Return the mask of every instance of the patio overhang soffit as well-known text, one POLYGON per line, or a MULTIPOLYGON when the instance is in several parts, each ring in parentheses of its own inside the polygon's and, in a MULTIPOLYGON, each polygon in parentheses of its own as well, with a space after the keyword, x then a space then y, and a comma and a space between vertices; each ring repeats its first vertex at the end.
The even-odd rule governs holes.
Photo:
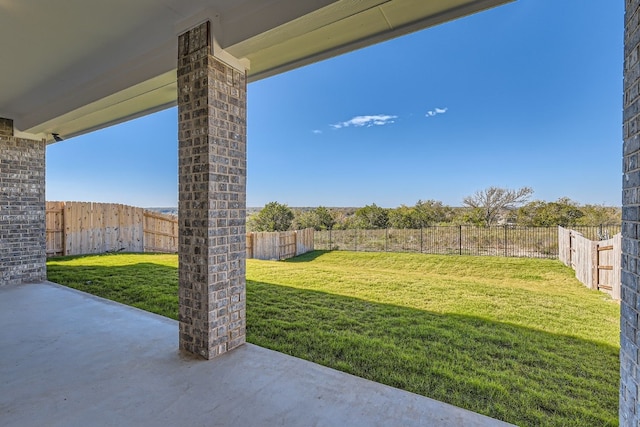
POLYGON ((254 81, 508 2, 513 0, 143 0, 115 0, 103 1, 71 0, 0 0, 0 39, 2 43, 0 69, 0 117, 13 119, 17 133, 53 141, 52 133, 68 138, 176 105, 177 34, 206 20, 211 20, 216 54, 222 59, 237 60, 239 66, 247 67, 249 81, 254 81))

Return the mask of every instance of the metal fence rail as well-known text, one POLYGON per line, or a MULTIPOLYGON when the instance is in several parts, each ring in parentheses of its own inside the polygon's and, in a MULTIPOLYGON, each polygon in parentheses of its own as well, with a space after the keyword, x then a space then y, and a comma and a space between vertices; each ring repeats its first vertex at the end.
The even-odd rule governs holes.
MULTIPOLYGON (((394 252, 412 252, 430 254, 484 255, 512 257, 558 258, 558 227, 528 227, 506 226, 482 227, 459 225, 457 226, 433 226, 420 229, 338 230, 316 231, 314 235, 314 248, 320 250, 336 250, 394 252)), ((600 240, 620 232, 620 225, 601 225, 590 227, 573 227, 589 239, 600 240)))

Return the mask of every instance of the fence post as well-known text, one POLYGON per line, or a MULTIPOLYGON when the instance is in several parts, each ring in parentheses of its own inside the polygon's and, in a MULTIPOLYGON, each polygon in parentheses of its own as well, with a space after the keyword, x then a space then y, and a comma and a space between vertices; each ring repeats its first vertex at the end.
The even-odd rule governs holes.
POLYGON ((568 234, 569 241, 568 248, 568 256, 567 258, 568 262, 568 266, 569 266, 573 268, 573 230, 570 230, 568 234))
POLYGON ((613 257, 613 266, 614 270, 612 282, 612 296, 614 300, 620 301, 621 297, 621 241, 622 237, 621 234, 617 234, 614 238, 613 247, 614 254, 613 257))
POLYGON ((594 241, 595 242, 591 242, 591 252, 592 274, 591 289, 598 290, 599 280, 599 253, 598 249, 599 243, 594 241))
POLYGON ((333 229, 329 228, 329 251, 333 250, 332 249, 332 230, 333 229))
POLYGON ((354 251, 357 251, 357 229, 354 229, 354 251))
POLYGON ((389 235, 388 228, 385 228, 385 252, 389 251, 388 250, 388 241, 389 235))
POLYGON ((504 228, 504 256, 507 257, 507 246, 508 248, 507 241, 507 226, 505 223, 504 228))
POLYGON ((420 231, 420 253, 424 252, 423 251, 423 229, 421 226, 420 231))
POLYGON ((459 225, 459 255, 462 255, 462 225, 459 225))
POLYGON ((253 257, 253 243, 252 232, 247 232, 249 233, 245 233, 246 243, 246 249, 247 253, 246 255, 247 259, 252 259, 253 257))

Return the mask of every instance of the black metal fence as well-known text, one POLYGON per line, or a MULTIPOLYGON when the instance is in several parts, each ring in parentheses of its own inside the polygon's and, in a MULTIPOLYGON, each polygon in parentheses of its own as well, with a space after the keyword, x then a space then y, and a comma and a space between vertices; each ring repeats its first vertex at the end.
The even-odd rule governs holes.
MULTIPOLYGON (((412 252, 430 254, 484 255, 512 257, 558 258, 558 227, 524 227, 506 226, 480 227, 461 225, 457 226, 435 226, 419 229, 391 229, 365 230, 355 229, 314 231, 314 248, 318 250, 335 250, 393 252, 412 252)), ((607 239, 620 232, 620 225, 601 225, 589 227, 571 227, 593 241, 607 239)))

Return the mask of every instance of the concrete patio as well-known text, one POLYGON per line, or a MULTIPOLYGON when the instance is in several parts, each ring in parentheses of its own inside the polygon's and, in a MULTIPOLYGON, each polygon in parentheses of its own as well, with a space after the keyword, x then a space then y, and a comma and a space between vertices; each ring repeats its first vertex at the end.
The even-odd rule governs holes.
POLYGON ((178 351, 175 321, 48 282, 0 287, 0 418, 2 426, 187 426, 504 426, 508 424, 421 396, 359 378, 299 359, 249 344, 210 361, 199 360, 178 351))

